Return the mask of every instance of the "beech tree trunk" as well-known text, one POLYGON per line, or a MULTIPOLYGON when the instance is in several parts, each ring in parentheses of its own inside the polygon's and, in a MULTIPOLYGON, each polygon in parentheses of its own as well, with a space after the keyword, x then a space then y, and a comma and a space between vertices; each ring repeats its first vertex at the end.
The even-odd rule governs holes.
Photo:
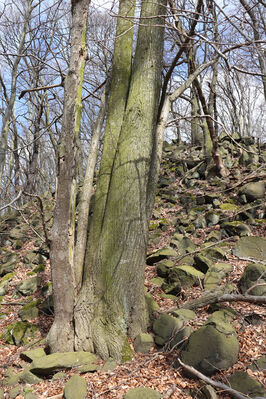
MULTIPOLYGON (((148 191, 147 189, 150 171, 160 91, 163 47, 163 21, 153 16, 164 14, 165 1, 157 2, 143 1, 135 56, 121 127, 107 128, 105 143, 112 143, 111 149, 104 151, 103 155, 99 185, 96 191, 96 202, 89 236, 82 287, 78 299, 74 314, 75 322, 75 350, 96 351, 102 358, 112 357, 120 360, 128 347, 128 336, 133 337, 146 329, 148 318, 144 294, 144 274, 148 231, 149 209, 147 205, 148 191)), ((130 50, 120 48, 121 54, 130 50)), ((116 111, 110 108, 110 114, 116 111)), ((114 119, 120 115, 114 115, 114 119)))
POLYGON ((76 167, 77 145, 80 126, 81 112, 82 107, 81 100, 83 76, 86 58, 86 36, 89 0, 72 0, 71 48, 68 74, 65 80, 64 107, 58 161, 58 182, 54 215, 54 222, 52 230, 52 241, 50 254, 55 318, 47 338, 47 345, 52 352, 72 351, 74 334, 73 321, 74 293, 75 280, 73 260, 75 221, 75 205, 76 167))

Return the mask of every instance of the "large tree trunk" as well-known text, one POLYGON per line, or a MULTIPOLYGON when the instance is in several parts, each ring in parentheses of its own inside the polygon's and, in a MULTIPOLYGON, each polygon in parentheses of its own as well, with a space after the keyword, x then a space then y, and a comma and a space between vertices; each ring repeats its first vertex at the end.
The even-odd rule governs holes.
POLYGON ((75 215, 75 190, 76 168, 77 142, 79 133, 81 113, 81 100, 83 76, 86 58, 86 37, 88 10, 90 0, 72 0, 72 17, 71 40, 71 47, 69 71, 65 81, 64 106, 62 125, 62 131, 60 141, 58 169, 58 185, 56 203, 54 214, 54 222, 52 230, 52 240, 50 257, 51 261, 51 265, 55 316, 54 322, 47 338, 47 342, 48 346, 52 352, 69 351, 73 350, 73 340, 74 334, 73 325, 74 289, 75 283, 74 274, 73 259, 74 237, 75 215))
MULTIPOLYGON (((106 170, 109 180, 107 196, 97 197, 88 244, 83 283, 75 310, 75 349, 95 351, 103 358, 113 357, 120 360, 128 344, 127 335, 133 337, 147 328, 147 312, 144 295, 144 275, 148 227, 148 212, 146 206, 148 194, 147 190, 158 107, 158 102, 161 83, 161 75, 163 44, 163 21, 149 17, 163 14, 162 3, 143 0, 137 45, 126 108, 114 158, 103 159, 103 165, 110 164, 106 170), (99 219, 98 207, 103 210, 99 219)), ((111 136, 104 139, 110 141, 114 132, 110 131, 111 136)))

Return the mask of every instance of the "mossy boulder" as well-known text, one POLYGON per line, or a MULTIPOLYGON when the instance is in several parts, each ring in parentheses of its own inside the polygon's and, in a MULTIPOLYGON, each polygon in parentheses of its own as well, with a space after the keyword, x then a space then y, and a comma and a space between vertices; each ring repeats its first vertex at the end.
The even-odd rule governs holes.
POLYGON ((34 349, 25 351, 20 354, 21 359, 22 359, 26 361, 31 362, 36 359, 40 358, 44 356, 46 356, 46 354, 43 348, 38 348, 34 349))
POLYGON ((166 278, 168 275, 171 268, 174 267, 174 262, 171 260, 165 259, 167 260, 163 260, 157 264, 157 268, 156 268, 158 276, 161 277, 166 278))
POLYGON ((194 257, 194 264, 195 268, 202 272, 202 273, 206 273, 210 267, 211 267, 213 263, 210 259, 205 256, 201 254, 196 254, 194 257))
POLYGON ((191 266, 187 265, 183 265, 172 268, 169 272, 168 279, 170 284, 171 283, 176 283, 180 282, 180 287, 183 288, 187 288, 192 286, 205 276, 204 275, 201 271, 200 271, 191 266))
POLYGON ((201 252, 202 255, 212 260, 222 260, 226 259, 226 255, 225 253, 221 248, 217 247, 211 247, 209 248, 203 249, 201 252))
POLYGON ((176 345, 180 342, 184 340, 184 338, 189 336, 191 332, 191 327, 184 327, 184 319, 176 318, 167 314, 162 314, 153 324, 153 331, 155 334, 155 343, 161 346, 168 344, 170 349, 171 348, 176 345))
POLYGON ((230 264, 224 263, 214 263, 208 270, 205 276, 204 281, 204 286, 205 290, 212 290, 216 287, 219 286, 223 278, 232 270, 232 266, 230 264))
POLYGON ((183 362, 195 368, 204 374, 209 376, 220 370, 226 369, 232 366, 237 361, 239 349, 239 344, 237 339, 237 335, 233 327, 228 323, 224 322, 222 318, 216 317, 217 318, 212 317, 205 325, 201 327, 190 335, 188 342, 185 348, 182 352, 181 357, 183 362))
POLYGON ((29 338, 34 336, 38 329, 37 326, 31 324, 27 322, 20 321, 9 324, 8 326, 1 335, 2 339, 4 339, 7 343, 12 344, 18 345, 23 344, 27 344, 29 338))
POLYGON ((261 296, 266 295, 266 265, 251 263, 246 266, 246 267, 240 280, 240 286, 242 293, 244 293, 255 284, 265 284, 256 287, 252 289, 249 293, 250 295, 254 295, 261 296))
POLYGON ((140 387, 136 388, 133 388, 128 390, 124 397, 124 399, 159 399, 162 397, 160 393, 150 388, 140 387))
POLYGON ((253 378, 247 373, 243 371, 237 371, 232 375, 228 379, 231 387, 235 390, 249 396, 250 397, 264 397, 266 396, 266 392, 260 382, 253 378))
POLYGON ((57 371, 68 369, 86 364, 93 363, 99 360, 97 356, 89 352, 64 352, 62 353, 55 353, 42 357, 34 359, 30 366, 30 371, 37 375, 49 375, 57 371))
POLYGON ((38 317, 39 312, 38 305, 40 304, 40 300, 35 300, 37 301, 33 301, 23 306, 21 310, 19 311, 19 315, 23 322, 24 321, 28 321, 37 317, 38 317))
POLYGON ((63 397, 65 399, 85 399, 87 395, 87 385, 86 380, 78 375, 73 375, 68 381, 65 386, 63 397))
POLYGON ((240 236, 240 237, 244 236, 248 236, 251 234, 251 230, 249 226, 242 222, 238 221, 234 221, 230 222, 226 222, 222 223, 221 227, 226 234, 226 235, 231 236, 240 236))
POLYGON ((173 310, 172 315, 177 318, 181 318, 182 320, 187 321, 192 320, 196 318, 196 313, 193 311, 189 309, 178 309, 174 311, 173 310))
POLYGON ((41 281, 41 277, 37 276, 35 276, 25 280, 19 284, 17 285, 16 290, 21 294, 26 296, 31 294, 37 290, 40 285, 41 281))
POLYGON ((178 256, 177 252, 172 248, 170 247, 165 247, 149 255, 147 259, 147 263, 148 265, 152 265, 164 259, 168 259, 169 258, 174 257, 174 258, 178 256))
POLYGON ((19 259, 16 253, 6 253, 2 258, 0 266, 0 276, 3 276, 9 273, 13 272, 18 265, 19 259))
POLYGON ((257 181, 259 182, 253 182, 245 184, 239 191, 239 195, 245 195, 246 198, 249 203, 258 199, 264 199, 265 197, 265 182, 261 181, 257 181))
POLYGON ((232 251, 234 255, 238 257, 253 258, 259 260, 263 260, 263 262, 266 258, 266 239, 262 237, 252 236, 248 237, 244 237, 239 240, 235 246, 232 251))
POLYGON ((154 340, 152 335, 147 333, 141 333, 135 338, 134 343, 134 348, 136 352, 147 353, 148 353, 153 346, 154 344, 154 340))

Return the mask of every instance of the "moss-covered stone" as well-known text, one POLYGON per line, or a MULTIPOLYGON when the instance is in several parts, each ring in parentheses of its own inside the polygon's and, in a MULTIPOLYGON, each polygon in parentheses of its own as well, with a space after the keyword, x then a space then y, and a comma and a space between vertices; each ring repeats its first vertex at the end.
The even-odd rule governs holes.
POLYGON ((204 256, 200 254, 196 254, 194 257, 194 264, 195 268, 202 272, 202 273, 206 273, 208 270, 212 265, 213 264, 211 260, 205 256, 204 256))
POLYGON ((204 288, 207 290, 212 290, 216 287, 219 286, 223 278, 231 271, 232 267, 230 264, 224 263, 217 263, 213 265, 212 265, 207 272, 204 279, 204 288))
POLYGON ((10 399, 14 399, 19 395, 21 391, 21 387, 20 386, 16 386, 18 387, 15 387, 11 389, 10 389, 9 393, 9 397, 10 399))
POLYGON ((33 301, 23 306, 23 308, 19 311, 19 315, 23 322, 24 321, 28 321, 37 317, 39 313, 39 310, 37 306, 39 305, 41 301, 39 300, 35 300, 37 301, 33 301))
POLYGON ((169 283, 180 283, 180 287, 183 288, 187 288, 193 286, 198 280, 203 278, 204 274, 198 270, 191 266, 187 265, 183 265, 172 268, 169 272, 169 277, 168 275, 169 283))
POLYGON ((251 295, 256 295, 261 296, 266 295, 266 265, 260 264, 251 263, 246 266, 246 267, 240 280, 240 286, 242 293, 244 293, 250 288, 256 284, 263 284, 253 288, 249 293, 251 295))
POLYGON ((9 325, 4 331, 1 336, 4 340, 10 344, 13 344, 18 345, 22 343, 24 345, 28 343, 28 339, 33 336, 36 332, 38 330, 36 326, 26 322, 18 321, 20 322, 15 322, 9 325))
POLYGON ((30 366, 30 371, 37 375, 48 375, 54 372, 79 366, 93 362, 97 362, 97 356, 91 353, 87 352, 67 352, 65 353, 55 353, 39 358, 34 359, 30 366))
POLYGON ((266 239, 262 237, 255 236, 252 236, 248 237, 243 237, 239 240, 235 246, 232 251, 235 256, 240 257, 253 258, 259 260, 265 260, 266 258, 266 239))
POLYGON ((34 349, 25 351, 20 354, 21 359, 31 362, 36 359, 40 358, 44 356, 46 356, 46 354, 43 348, 38 348, 34 349))
POLYGON ((247 395, 250 397, 263 397, 266 395, 266 391, 263 388, 259 381, 258 381, 253 378, 247 373, 243 371, 238 371, 233 374, 233 375, 229 377, 229 382, 231 387, 237 391, 247 395))
POLYGON ((196 331, 192 333, 185 348, 182 352, 182 360, 187 364, 195 368, 206 375, 211 375, 220 370, 222 370, 230 367, 237 361, 239 349, 239 345, 235 331, 231 325, 222 321, 217 318, 216 320, 212 319, 196 331))
POLYGON ((133 388, 128 390, 124 397, 124 399, 159 399, 161 398, 161 394, 157 391, 154 390, 150 388, 140 387, 136 388, 133 388))
POLYGON ((165 247, 149 255, 147 259, 147 263, 148 265, 152 265, 164 259, 168 259, 169 258, 174 257, 174 258, 178 256, 177 252, 172 248, 170 247, 165 247))
POLYGON ((25 280, 19 284, 17 285, 16 289, 20 294, 25 295, 29 295, 36 291, 37 289, 40 285, 41 281, 41 277, 37 276, 30 278, 25 280))
POLYGON ((86 380, 78 375, 73 375, 68 381, 65 386, 63 398, 66 399, 85 399, 87 394, 87 385, 86 380))
POLYGON ((134 348, 136 352, 147 353, 148 353, 153 346, 154 344, 154 340, 152 335, 147 333, 141 333, 135 338, 134 343, 134 348))
POLYGON ((245 236, 249 236, 251 233, 249 226, 241 222, 237 221, 234 221, 230 222, 226 222, 222 223, 221 228, 225 231, 227 235, 231 236, 235 236, 236 235, 241 237, 245 236))
POLYGON ((153 330, 155 334, 155 341, 157 344, 162 346, 166 344, 171 348, 179 343, 184 340, 184 338, 189 336, 191 332, 190 327, 184 327, 184 319, 176 318, 167 314, 163 314, 154 322, 153 326, 153 330))
POLYGON ((201 253, 204 256, 212 260, 219 260, 226 259, 226 257, 225 253, 221 248, 217 247, 210 247, 212 248, 207 248, 202 250, 201 253))
POLYGON ((253 182, 245 184, 239 191, 239 195, 245 195, 246 198, 249 203, 258 199, 264 199, 265 197, 265 182, 263 181, 259 181, 257 182, 253 182))
POLYGON ((179 316, 182 320, 186 321, 193 320, 195 317, 196 319, 196 313, 193 311, 189 309, 178 309, 174 311, 173 310, 172 314, 174 317, 179 318, 179 316))
POLYGON ((127 338, 125 338, 121 353, 121 361, 124 362, 131 361, 133 359, 134 355, 134 353, 127 338))

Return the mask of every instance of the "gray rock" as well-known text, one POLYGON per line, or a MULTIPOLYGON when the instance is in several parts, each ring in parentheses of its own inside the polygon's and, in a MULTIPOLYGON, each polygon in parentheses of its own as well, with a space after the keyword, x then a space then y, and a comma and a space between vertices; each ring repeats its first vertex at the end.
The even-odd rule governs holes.
POLYGON ((83 365, 97 361, 97 356, 89 352, 67 352, 65 353, 54 353, 40 358, 34 359, 30 367, 30 371, 35 374, 40 375, 48 375, 54 372, 79 366, 83 365))
POLYGON ((178 255, 176 251, 173 248, 169 247, 165 247, 149 255, 147 259, 147 263, 148 265, 152 265, 164 259, 167 259, 173 257, 177 257, 178 255))
POLYGON ((229 382, 231 387, 237 391, 238 391, 251 397, 264 396, 265 398, 266 393, 259 381, 258 381, 253 378, 247 373, 243 371, 238 371, 233 374, 233 375, 229 377, 229 382))
POLYGON ((138 388, 133 388, 128 390, 124 397, 124 399, 159 399, 161 398, 161 394, 159 392, 152 389, 150 388, 140 387, 138 388))
POLYGON ((31 362, 36 359, 41 357, 46 356, 46 354, 43 348, 37 348, 35 349, 34 349, 22 352, 20 355, 21 359, 31 362))
POLYGON ((168 279, 170 283, 180 283, 180 287, 182 288, 186 288, 191 287, 201 279, 204 277, 204 274, 200 271, 191 266, 187 265, 180 265, 182 266, 173 267, 169 272, 168 279))
POLYGON ((14 399, 19 395, 21 391, 21 387, 20 386, 16 386, 18 387, 15 387, 11 389, 10 389, 9 393, 9 397, 10 399, 14 399))
POLYGON ((20 376, 20 381, 24 383, 31 384, 37 384, 41 382, 42 380, 42 379, 38 377, 29 371, 29 369, 25 369, 20 376))
POLYGON ((207 248, 202 250, 200 253, 202 255, 212 260, 222 260, 226 259, 226 257, 225 253, 221 248, 217 247, 210 247, 212 248, 207 248))
POLYGON ((199 371, 206 375, 211 375, 220 370, 226 369, 232 366, 237 361, 239 349, 239 344, 237 339, 237 335, 234 329, 230 324, 223 322, 222 318, 214 317, 204 325, 190 335, 187 345, 181 355, 183 362, 195 368, 199 371))
POLYGON ((265 285, 258 286, 252 289, 249 293, 250 295, 254 295, 261 296, 266 295, 266 265, 250 263, 246 267, 240 280, 240 286, 242 293, 244 293, 250 288, 257 283, 259 284, 263 284, 265 285))
POLYGON ((37 290, 41 282, 41 277, 37 276, 34 276, 34 277, 24 280, 24 281, 17 285, 16 290, 23 295, 29 295, 31 294, 37 290))
POLYGON ((77 375, 73 375, 66 384, 65 386, 64 393, 63 397, 66 399, 85 399, 87 394, 87 384, 85 379, 77 375))
POLYGON ((204 385, 201 389, 201 391, 204 396, 204 398, 209 399, 218 399, 218 397, 214 388, 210 385, 204 385))
POLYGON ((208 258, 200 254, 198 254, 194 256, 194 262, 195 268, 196 268, 202 272, 202 273, 206 273, 208 270, 212 265, 212 261, 208 258))
POLYGON ((224 263, 216 263, 209 268, 205 276, 204 281, 204 286, 205 290, 212 290, 216 287, 219 286, 223 278, 231 271, 232 267, 230 264, 224 263))
POLYGON ((245 195, 246 198, 248 202, 251 202, 256 200, 257 199, 264 199, 265 197, 265 182, 261 181, 257 181, 259 182, 253 182, 245 184, 239 191, 239 195, 245 195))
POLYGON ((253 258, 259 260, 265 260, 266 256, 266 239, 261 237, 251 236, 249 237, 244 237, 239 240, 235 246, 232 251, 234 255, 238 257, 253 258))
POLYGON ((37 307, 40 302, 40 300, 35 300, 37 301, 33 301, 27 304, 19 311, 19 315, 23 322, 24 321, 28 321, 37 317, 39 313, 38 307, 37 307))
POLYGON ((225 231, 227 235, 232 236, 238 236, 242 237, 245 236, 249 236, 251 233, 251 231, 248 225, 247 225, 242 222, 236 221, 232 221, 234 222, 226 222, 222 223, 221 228, 225 231))
POLYGON ((134 348, 136 352, 144 353, 148 353, 153 346, 154 344, 154 340, 152 335, 150 334, 145 333, 141 333, 135 338, 134 343, 134 348))
POLYGON ((184 340, 184 338, 189 336, 191 332, 191 327, 184 327, 184 320, 177 318, 171 316, 167 314, 162 314, 153 324, 153 330, 155 334, 155 340, 156 344, 163 346, 163 345, 168 344, 170 349, 171 348, 180 342, 184 340))

